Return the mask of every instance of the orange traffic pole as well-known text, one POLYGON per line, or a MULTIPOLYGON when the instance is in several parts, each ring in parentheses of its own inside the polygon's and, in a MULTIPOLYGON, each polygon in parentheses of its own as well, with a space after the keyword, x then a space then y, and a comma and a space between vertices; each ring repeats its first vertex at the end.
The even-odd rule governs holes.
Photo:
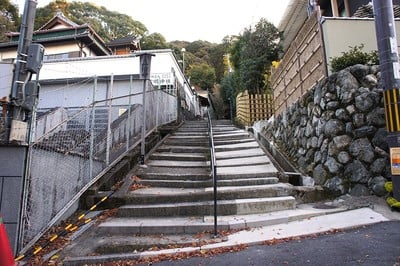
POLYGON ((12 251, 8 237, 5 226, 4 225, 2 219, 2 217, 0 217, 0 265, 5 266, 14 266, 15 264, 12 251))

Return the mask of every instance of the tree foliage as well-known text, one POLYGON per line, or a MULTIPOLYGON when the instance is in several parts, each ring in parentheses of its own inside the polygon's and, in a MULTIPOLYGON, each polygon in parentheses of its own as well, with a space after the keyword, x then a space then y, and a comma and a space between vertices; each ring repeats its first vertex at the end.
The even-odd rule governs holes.
POLYGON ((231 59, 235 72, 238 77, 239 87, 237 91, 248 90, 252 93, 259 93, 266 90, 268 84, 265 80, 265 72, 269 71, 272 61, 277 60, 281 49, 279 43, 281 35, 274 25, 262 18, 255 26, 254 28, 250 27, 245 29, 243 32, 233 44, 230 49, 231 59))
POLYGON ((55 15, 58 10, 62 11, 65 16, 78 24, 82 24, 87 23, 102 37, 105 42, 107 42, 113 39, 132 35, 137 36, 144 36, 148 31, 145 25, 138 21, 133 20, 130 16, 109 10, 102 6, 98 6, 89 2, 68 2, 65 0, 56 0, 51 2, 45 7, 37 9, 36 14, 35 29, 37 29, 43 25, 55 15))
POLYGON ((164 49, 169 48, 169 46, 165 39, 163 35, 159 33, 153 33, 143 37, 140 42, 141 44, 141 49, 144 50, 160 49, 164 49))
POLYGON ((221 83, 222 79, 227 72, 228 68, 226 64, 227 56, 227 52, 231 44, 229 39, 224 39, 222 43, 215 46, 210 50, 210 64, 214 67, 216 76, 216 81, 217 83, 221 83))
POLYGON ((190 79, 192 84, 196 86, 200 87, 204 89, 212 89, 214 84, 216 81, 216 64, 213 57, 218 46, 217 44, 211 43, 207 41, 198 40, 193 42, 179 41, 174 41, 170 43, 171 47, 174 51, 177 56, 177 58, 180 62, 185 61, 185 73, 190 79), (184 59, 183 57, 183 48, 185 49, 184 59))
POLYGON ((342 52, 341 56, 331 58, 331 68, 334 73, 345 68, 356 64, 373 65, 379 65, 379 57, 377 51, 365 52, 363 50, 364 46, 362 43, 361 45, 352 47, 350 46, 350 51, 342 52))
POLYGON ((18 30, 18 29, 20 22, 20 18, 18 14, 18 7, 13 4, 8 0, 0 0, 0 41, 4 41, 6 39, 5 37, 5 33, 18 30))
POLYGON ((229 100, 233 102, 235 100, 236 94, 236 89, 238 86, 238 82, 237 78, 238 76, 233 73, 229 73, 223 77, 220 84, 221 86, 221 96, 227 103, 229 100))
POLYGON ((191 67, 188 71, 188 75, 190 76, 191 82, 192 85, 197 86, 201 88, 206 90, 211 89, 214 87, 215 79, 215 73, 214 68, 213 68, 209 65, 205 63, 201 63, 203 64, 198 64, 191 66, 191 67))

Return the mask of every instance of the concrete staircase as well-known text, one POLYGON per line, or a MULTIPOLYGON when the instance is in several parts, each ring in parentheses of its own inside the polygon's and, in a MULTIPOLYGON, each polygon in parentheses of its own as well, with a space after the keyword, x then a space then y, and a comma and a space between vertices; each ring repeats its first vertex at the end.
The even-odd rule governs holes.
MULTIPOLYGON (((146 163, 146 167, 141 167, 135 172, 138 178, 134 181, 145 188, 129 192, 126 198, 127 204, 118 209, 118 218, 146 217, 148 220, 157 217, 180 217, 213 215, 213 193, 209 162, 209 140, 206 121, 200 122, 187 122, 176 132, 167 138, 150 156, 146 163)), ((244 131, 236 128, 226 122, 217 122, 214 126, 214 137, 216 148, 218 187, 218 215, 254 214, 295 208, 295 199, 286 193, 288 185, 278 182, 276 169, 255 140, 244 131)), ((164 231, 160 226, 160 232, 164 231)))
MULTIPOLYGON (((207 231, 212 232, 214 224, 213 213, 213 191, 210 167, 210 151, 207 121, 188 121, 175 132, 164 139, 162 143, 151 153, 144 166, 137 167, 115 196, 124 204, 119 207, 116 215, 97 225, 77 244, 65 249, 68 256, 86 256, 90 252, 82 248, 83 245, 92 247, 91 252, 106 254, 137 250, 153 245, 181 243, 183 239, 194 241, 189 235, 207 231), (167 240, 159 235, 170 235, 167 240), (179 238, 178 235, 187 235, 179 238)), ((228 121, 216 121, 213 126, 217 165, 218 187, 218 230, 230 230, 278 223, 290 216, 288 212, 296 209, 296 199, 291 195, 292 189, 291 184, 280 183, 277 177, 278 171, 263 150, 249 133, 234 126, 228 121)), ((303 211, 298 219, 307 217, 303 211)))

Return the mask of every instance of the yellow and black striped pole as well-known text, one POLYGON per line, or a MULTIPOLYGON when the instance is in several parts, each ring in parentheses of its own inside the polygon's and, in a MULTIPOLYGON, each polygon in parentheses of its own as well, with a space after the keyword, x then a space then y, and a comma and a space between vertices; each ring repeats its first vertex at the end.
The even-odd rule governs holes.
POLYGON ((375 19, 375 25, 379 56, 381 71, 382 83, 384 91, 384 99, 387 135, 387 140, 390 151, 390 159, 391 177, 393 185, 393 195, 396 200, 400 201, 400 116, 400 72, 399 57, 394 19, 392 0, 373 0, 375 19))
POLYGON ((400 132, 400 121, 399 117, 400 111, 400 89, 396 88, 392 88, 394 89, 386 90, 384 92, 384 102, 385 106, 386 122, 386 128, 388 132, 400 132))
POLYGON ((105 201, 115 193, 115 191, 112 191, 109 195, 105 196, 99 201, 95 204, 90 207, 86 212, 78 216, 78 217, 74 223, 71 223, 67 224, 61 232, 57 234, 52 235, 44 244, 34 247, 29 250, 24 254, 19 254, 15 259, 16 262, 21 261, 25 259, 25 260, 37 255, 38 254, 45 248, 59 238, 64 236, 71 232, 75 231, 80 227, 92 221, 92 218, 83 219, 89 214, 89 213, 95 209, 102 203, 105 201))

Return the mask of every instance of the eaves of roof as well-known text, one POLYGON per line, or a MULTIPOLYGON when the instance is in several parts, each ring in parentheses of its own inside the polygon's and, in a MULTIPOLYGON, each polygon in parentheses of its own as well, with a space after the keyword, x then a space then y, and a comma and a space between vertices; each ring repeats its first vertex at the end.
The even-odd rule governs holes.
POLYGON ((119 46, 119 45, 136 44, 138 42, 138 38, 134 36, 128 36, 126 37, 115 39, 106 44, 109 47, 119 46))
POLYGON ((56 15, 45 24, 41 27, 40 26, 39 30, 51 29, 54 25, 58 24, 62 24, 68 27, 75 27, 80 26, 74 22, 66 17, 65 17, 61 11, 58 11, 56 15))
POLYGON ((291 0, 288 5, 282 18, 278 26, 278 30, 283 33, 284 40, 283 41, 283 49, 286 50, 297 34, 299 30, 307 19, 307 10, 308 0, 291 0))
MULTIPOLYGON (((40 43, 44 45, 46 44, 59 42, 64 41, 74 41, 79 40, 83 42, 86 46, 91 48, 98 55, 109 55, 111 54, 109 50, 99 36, 92 31, 90 27, 86 25, 73 28, 67 28, 63 29, 51 30, 38 31, 33 34, 32 41, 35 43, 40 43)), ((12 36, 12 41, 8 42, 0 43, 0 48, 6 48, 17 47, 18 45, 19 34, 12 36)))

